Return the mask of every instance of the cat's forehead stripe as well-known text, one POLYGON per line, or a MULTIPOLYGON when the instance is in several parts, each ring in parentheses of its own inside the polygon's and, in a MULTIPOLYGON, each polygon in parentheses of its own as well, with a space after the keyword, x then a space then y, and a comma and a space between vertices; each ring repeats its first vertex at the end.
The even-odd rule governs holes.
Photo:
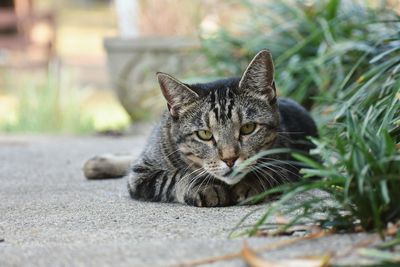
POLYGON ((234 93, 233 93, 231 88, 227 87, 223 88, 219 88, 211 91, 210 94, 210 103, 211 103, 209 111, 214 113, 215 117, 215 120, 218 122, 226 123, 226 121, 231 119, 232 117, 232 113, 234 106, 235 102, 234 101, 234 93))
POLYGON ((230 89, 231 88, 227 88, 227 95, 226 93, 228 101, 227 112, 227 117, 230 118, 232 117, 232 111, 234 104, 234 99, 233 94, 230 89))

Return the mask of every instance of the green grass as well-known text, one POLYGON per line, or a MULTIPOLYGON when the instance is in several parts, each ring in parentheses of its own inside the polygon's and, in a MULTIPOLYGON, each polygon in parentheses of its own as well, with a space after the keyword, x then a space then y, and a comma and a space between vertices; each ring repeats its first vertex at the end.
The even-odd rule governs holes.
MULTIPOLYGON (((324 229, 332 229, 349 232, 361 229, 378 233, 385 240, 385 230, 389 223, 395 224, 400 222, 400 92, 400 54, 398 50, 384 51, 378 57, 383 56, 378 65, 374 59, 370 61, 371 65, 362 82, 355 82, 344 86, 342 97, 331 103, 335 111, 329 124, 321 126, 321 137, 312 139, 316 146, 312 152, 313 156, 318 157, 318 161, 306 155, 293 152, 295 158, 307 166, 301 170, 304 176, 299 182, 283 185, 272 189, 250 200, 256 202, 268 195, 282 193, 281 197, 270 205, 256 223, 249 226, 245 217, 238 225, 233 235, 253 235, 265 229, 277 228, 274 233, 283 232, 293 225, 316 225, 324 229), (277 214, 292 219, 287 223, 282 225, 270 223, 277 214), (301 202, 293 200, 301 194, 308 196, 301 202), (326 194, 314 194, 315 190, 320 190, 326 194), (317 175, 321 179, 314 179, 317 175)), ((400 229, 387 246, 374 249, 364 249, 361 255, 375 258, 379 262, 399 262, 398 257, 389 257, 395 255, 389 250, 400 243, 400 229)))
POLYGON ((382 40, 389 41, 392 36, 398 33, 399 25, 393 22, 399 19, 393 12, 382 7, 372 9, 361 1, 346 1, 334 0, 312 1, 292 1, 286 0, 270 1, 254 3, 244 0, 240 1, 250 14, 247 21, 240 22, 241 26, 239 32, 232 33, 227 29, 222 29, 214 37, 202 39, 203 51, 207 56, 208 60, 214 71, 218 76, 240 75, 246 65, 259 50, 267 48, 273 53, 277 74, 276 81, 279 91, 284 95, 295 99, 308 108, 314 107, 315 97, 324 93, 324 98, 333 99, 340 93, 347 74, 353 70, 355 75, 350 77, 350 82, 357 78, 358 74, 364 73, 373 54, 379 52, 381 46, 376 46, 377 42, 383 44, 382 40), (353 69, 355 63, 359 66, 353 69))
MULTIPOLYGON (((331 0, 310 2, 306 5, 301 1, 289 1, 281 0, 268 4, 240 1, 252 14, 244 25, 241 34, 235 35, 224 29, 212 38, 202 41, 210 63, 218 75, 234 74, 239 75, 256 52, 264 48, 270 49, 275 59, 278 89, 282 95, 294 98, 311 110, 319 125, 320 137, 312 139, 316 146, 311 156, 292 152, 293 156, 306 166, 301 170, 305 177, 297 182, 276 187, 250 200, 256 202, 268 195, 280 193, 281 197, 267 206, 257 222, 249 225, 247 217, 240 221, 232 235, 253 235, 265 229, 275 229, 275 234, 284 231, 293 225, 310 224, 339 231, 354 231, 358 229, 376 232, 384 238, 387 224, 400 222, 400 38, 400 16, 382 6, 372 8, 364 2, 331 0), (282 215, 292 220, 284 224, 274 224, 272 218, 277 215, 282 215), (299 194, 308 195, 303 202, 293 201, 299 194), (314 194, 315 190, 319 190, 325 194, 314 194)), ((392 252, 386 251, 400 242, 400 230, 388 246, 363 251, 364 255, 389 263, 392 252)))
MULTIPOLYGON (((82 95, 79 89, 70 84, 67 79, 61 79, 60 74, 54 69, 50 69, 46 79, 35 79, 31 76, 25 81, 15 81, 14 84, 22 84, 19 88, 14 88, 13 92, 16 96, 17 102, 16 118, 11 121, 0 121, 0 130, 7 133, 64 133, 81 134, 94 132, 94 125, 92 119, 82 114, 82 95)), ((14 80, 22 77, 14 76, 14 80)))

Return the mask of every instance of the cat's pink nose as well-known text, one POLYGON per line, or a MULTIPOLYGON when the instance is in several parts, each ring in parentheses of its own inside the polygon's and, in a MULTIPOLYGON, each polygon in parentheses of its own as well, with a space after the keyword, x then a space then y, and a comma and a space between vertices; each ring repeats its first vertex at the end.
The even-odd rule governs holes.
POLYGON ((233 158, 223 159, 221 160, 224 161, 228 167, 232 168, 234 166, 235 162, 238 158, 239 157, 231 157, 233 158))

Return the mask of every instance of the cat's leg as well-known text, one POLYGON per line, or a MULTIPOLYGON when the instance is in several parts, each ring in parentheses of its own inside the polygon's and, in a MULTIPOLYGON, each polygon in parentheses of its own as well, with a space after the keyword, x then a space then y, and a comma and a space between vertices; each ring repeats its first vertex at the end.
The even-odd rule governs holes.
MULTIPOLYGON (((265 161, 261 161, 257 162, 256 170, 248 173, 241 181, 232 187, 233 194, 236 201, 238 203, 258 195, 270 189, 282 184, 294 182, 300 180, 299 168, 291 163, 289 163, 289 155, 282 155, 273 159, 270 158, 265 161)), ((276 193, 259 199, 259 202, 274 199, 280 194, 276 193)))
POLYGON ((129 154, 104 154, 93 157, 84 163, 83 169, 84 175, 89 179, 117 178, 125 176, 133 160, 133 156, 129 154))
POLYGON ((160 202, 178 202, 175 194, 175 187, 177 182, 177 178, 178 172, 170 172, 165 170, 161 170, 147 164, 136 164, 132 166, 128 173, 128 189, 130 196, 134 199, 149 201, 160 202))
MULTIPOLYGON (((235 203, 240 203, 253 197, 259 195, 264 192, 273 187, 273 183, 269 181, 264 177, 260 177, 260 175, 256 174, 250 174, 238 183, 231 187, 232 193, 235 203)), ((265 201, 270 198, 266 197, 259 200, 259 202, 265 201)))
POLYGON ((290 175, 295 175, 295 173, 291 172, 287 169, 281 168, 282 169, 277 169, 273 169, 265 170, 261 173, 256 173, 252 172, 248 174, 245 178, 231 188, 234 199, 236 203, 241 203, 246 200, 248 200, 256 196, 260 196, 260 198, 252 200, 257 200, 257 202, 263 202, 275 199, 281 194, 277 193, 271 194, 262 197, 261 194, 281 184, 291 182, 296 180, 290 175))
POLYGON ((234 204, 230 187, 226 184, 216 179, 209 176, 204 170, 200 169, 184 173, 179 181, 176 186, 176 192, 177 198, 179 202, 194 206, 203 207, 207 207, 228 206, 234 204))
POLYGON ((232 187, 232 190, 234 198, 236 203, 240 203, 246 200, 263 192, 264 191, 258 190, 260 189, 256 185, 248 183, 245 183, 241 182, 232 187))
POLYGON ((233 196, 229 186, 228 185, 218 181, 212 181, 211 184, 202 185, 198 185, 191 188, 185 192, 180 192, 180 194, 183 198, 183 202, 189 205, 200 207, 216 207, 229 206, 235 204, 233 196))
POLYGON ((214 181, 201 180, 207 177, 198 177, 191 173, 179 170, 167 171, 158 169, 148 164, 135 164, 132 168, 128 175, 128 188, 131 198, 149 201, 164 202, 177 202, 190 205, 202 207, 225 206, 233 204, 228 185, 214 181), (196 181, 192 180, 196 177, 196 181))

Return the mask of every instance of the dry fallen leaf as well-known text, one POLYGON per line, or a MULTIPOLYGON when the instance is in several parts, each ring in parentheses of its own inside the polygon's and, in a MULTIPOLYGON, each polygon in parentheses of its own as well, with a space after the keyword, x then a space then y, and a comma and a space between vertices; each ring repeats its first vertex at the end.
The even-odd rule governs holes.
POLYGON ((241 252, 243 260, 250 266, 253 267, 270 267, 274 266, 274 265, 261 258, 248 246, 247 242, 245 242, 244 241, 242 250, 241 252))
POLYGON ((279 267, 324 267, 329 266, 330 257, 328 255, 324 255, 324 256, 301 258, 288 260, 284 260, 279 262, 278 265, 274 265, 274 266, 279 267))
POLYGON ((286 260, 267 260, 257 255, 254 250, 253 250, 248 246, 247 242, 244 242, 243 247, 241 253, 243 259, 249 266, 254 267, 324 267, 329 265, 330 256, 326 255, 319 257, 312 257, 298 258, 286 260))
MULTIPOLYGON (((309 235, 287 239, 281 240, 271 244, 271 243, 265 245, 257 248, 252 252, 255 254, 257 253, 254 251, 260 252, 264 252, 277 249, 288 246, 292 245, 301 241, 313 239, 322 238, 330 234, 334 231, 324 231, 320 230, 315 232, 314 231, 309 235)), ((200 265, 209 264, 220 261, 230 260, 242 257, 243 259, 243 254, 241 250, 240 252, 236 252, 220 255, 200 259, 184 262, 172 266, 179 267, 191 267, 200 265)), ((330 257, 324 256, 325 260, 328 262, 330 261, 330 257)), ((277 266, 274 262, 273 266, 277 266)), ((319 265, 322 266, 327 266, 325 265, 319 265)))

